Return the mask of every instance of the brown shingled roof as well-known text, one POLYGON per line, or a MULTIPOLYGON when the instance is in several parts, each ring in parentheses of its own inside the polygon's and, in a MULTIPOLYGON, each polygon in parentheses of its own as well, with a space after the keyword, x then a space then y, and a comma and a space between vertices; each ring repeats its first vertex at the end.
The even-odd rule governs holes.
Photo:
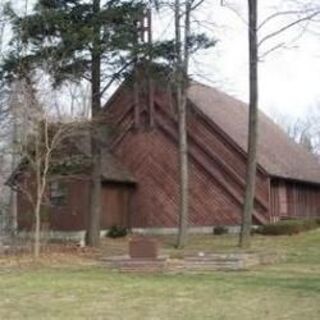
POLYGON ((120 182, 131 183, 135 183, 136 181, 135 177, 131 174, 129 170, 120 163, 118 159, 115 158, 108 150, 104 150, 102 153, 101 166, 102 175, 102 179, 105 181, 120 182))
MULTIPOLYGON (((316 183, 320 183, 320 165, 318 159, 301 146, 293 141, 286 133, 267 116, 261 110, 259 113, 259 132, 258 155, 258 162, 270 175, 290 179, 316 183)), ((188 94, 190 101, 206 116, 228 134, 231 138, 242 150, 247 151, 248 105, 214 88, 194 82, 190 86, 188 94)))
MULTIPOLYGON (((135 183, 136 179, 128 169, 113 155, 111 153, 108 149, 107 145, 102 145, 101 162, 101 177, 103 181, 119 182, 128 183, 135 183)), ((89 160, 91 155, 90 146, 90 138, 89 131, 87 130, 80 135, 75 140, 75 144, 78 150, 78 152, 84 154, 89 160)))

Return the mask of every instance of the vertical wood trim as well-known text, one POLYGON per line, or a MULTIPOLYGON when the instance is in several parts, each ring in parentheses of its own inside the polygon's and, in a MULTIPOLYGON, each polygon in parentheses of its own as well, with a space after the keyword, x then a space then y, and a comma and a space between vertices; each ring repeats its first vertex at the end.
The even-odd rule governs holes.
POLYGON ((268 201, 267 201, 269 206, 268 207, 269 218, 269 222, 272 222, 273 220, 272 200, 271 189, 272 191, 271 186, 271 180, 272 179, 268 178, 268 201))
POLYGON ((135 72, 134 87, 134 124, 136 129, 139 129, 140 127, 140 107, 139 90, 139 83, 138 85, 139 78, 139 74, 137 68, 135 72))
POLYGON ((153 128, 155 123, 155 119, 154 104, 154 82, 150 75, 149 76, 149 90, 148 94, 149 100, 149 124, 151 128, 153 128))
POLYGON ((288 207, 287 190, 285 182, 281 181, 281 182, 279 185, 279 196, 280 212, 280 216, 286 216, 288 213, 288 207))
POLYGON ((154 128, 154 115, 155 117, 154 110, 154 82, 152 78, 151 72, 152 54, 151 48, 152 40, 152 19, 151 10, 152 9, 148 8, 146 13, 147 25, 146 27, 147 31, 147 37, 148 45, 150 46, 149 50, 148 73, 148 97, 149 117, 149 124, 150 128, 154 128))

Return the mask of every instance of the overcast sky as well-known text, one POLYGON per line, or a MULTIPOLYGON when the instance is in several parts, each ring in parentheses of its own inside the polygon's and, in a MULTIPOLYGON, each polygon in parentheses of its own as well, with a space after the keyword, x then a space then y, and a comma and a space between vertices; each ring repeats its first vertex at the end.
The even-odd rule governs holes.
MULTIPOLYGON (((308 112, 308 108, 320 104, 320 33, 316 34, 308 31, 301 34, 302 26, 293 28, 267 43, 260 49, 262 54, 277 44, 285 43, 287 48, 280 49, 267 55, 260 64, 260 107, 270 114, 278 112, 287 116, 300 117, 308 112)), ((220 6, 220 0, 207 0, 193 17, 198 21, 193 26, 199 31, 204 31, 218 40, 217 45, 212 49, 192 57, 191 66, 192 75, 199 80, 208 84, 213 85, 245 101, 248 101, 248 55, 246 15, 247 0, 224 0, 233 10, 220 6)), ((154 13, 154 21, 153 30, 156 38, 166 38, 173 35, 173 18, 171 10, 164 10, 159 13, 154 13)), ((286 5, 290 0, 261 0, 259 9, 261 21, 270 14, 287 9, 286 5)), ((265 35, 276 30, 297 17, 280 17, 267 25, 265 29, 261 30, 260 39, 265 35)), ((23 6, 26 0, 14 0, 15 6, 23 6)), ((36 0, 29 0, 29 9, 32 3, 36 0)), ((310 0, 295 0, 305 3, 310 0)), ((315 31, 316 27, 312 26, 311 31, 315 31)), ((0 0, 0 4, 8 1, 0 0)), ((320 0, 310 1, 314 3, 320 0)))
MULTIPOLYGON (((314 34, 315 26, 309 26, 309 31, 301 32, 306 25, 302 25, 291 29, 261 47, 261 55, 279 43, 285 43, 286 47, 273 52, 267 55, 260 64, 260 107, 269 113, 273 114, 277 112, 294 117, 300 117, 308 112, 308 108, 320 103, 320 34, 314 34)), ((221 7, 220 1, 208 0, 194 17, 199 22, 194 24, 201 30, 205 30, 219 41, 214 48, 192 58, 192 73, 200 80, 220 88, 244 101, 248 101, 248 50, 246 16, 246 7, 247 1, 239 0, 226 1, 234 10, 221 7)), ((284 7, 285 0, 260 1, 260 22, 270 14, 288 9, 284 7)), ((265 29, 261 29, 260 38, 278 29, 289 22, 293 21, 297 17, 281 17, 266 25, 265 29)), ((158 34, 164 35, 170 33, 170 28, 163 28, 169 24, 168 13, 157 14, 154 28, 158 34)))

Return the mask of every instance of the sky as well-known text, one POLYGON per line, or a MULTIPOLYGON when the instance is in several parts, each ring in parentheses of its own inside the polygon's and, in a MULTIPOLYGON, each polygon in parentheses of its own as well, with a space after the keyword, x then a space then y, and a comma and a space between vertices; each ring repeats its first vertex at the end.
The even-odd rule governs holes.
MULTIPOLYGON (((303 117, 309 112, 310 108, 320 104, 320 26, 312 25, 304 32, 303 25, 291 29, 263 45, 260 49, 261 56, 274 46, 284 42, 285 47, 272 52, 262 58, 259 66, 260 86, 260 108, 270 115, 297 118, 303 117)), ((232 95, 248 102, 248 53, 246 0, 223 0, 225 5, 221 6, 221 0, 207 0, 193 15, 193 27, 195 31, 206 32, 208 36, 213 37, 218 41, 214 48, 198 54, 191 58, 191 74, 195 79, 223 90, 232 95)), ((168 9, 153 14, 153 30, 155 39, 163 39, 173 36, 173 18, 172 11, 168 9)), ((320 0, 270 0, 259 2, 259 20, 263 21, 265 17, 280 11, 288 10, 288 2, 293 1, 306 3, 310 1, 314 3, 320 0)), ((280 16, 261 29, 259 34, 260 40, 264 36, 278 29, 297 18, 293 16, 280 16)), ((15 0, 13 5, 23 7, 26 0, 15 0)), ((29 0, 30 9, 35 0, 29 0)), ((1 4, 8 0, 0 0, 1 4)))
MULTIPOLYGON (((281 43, 285 43, 285 47, 272 52, 262 58, 259 66, 260 86, 260 108, 272 116, 282 115, 297 118, 303 117, 308 113, 310 108, 320 104, 320 31, 317 35, 314 32, 318 26, 312 25, 304 32, 305 23, 297 27, 293 28, 261 46, 260 53, 262 55, 273 47, 281 43)), ((194 77, 201 81, 219 88, 244 101, 248 101, 248 53, 246 1, 241 0, 225 1, 228 7, 221 7, 220 1, 207 0, 197 13, 193 15, 195 28, 200 31, 206 31, 208 35, 212 36, 218 40, 217 46, 192 58, 191 65, 191 71, 194 77)), ((260 1, 259 12, 259 20, 262 21, 271 14, 288 9, 284 4, 284 0, 260 1)), ((296 16, 282 16, 265 25, 265 28, 260 30, 259 35, 260 39, 266 35, 278 29, 297 18, 296 16)), ((169 13, 156 14, 154 26, 157 35, 164 36, 163 26, 172 23, 167 17, 169 13)), ((166 27, 166 34, 170 33, 170 28, 166 27)))

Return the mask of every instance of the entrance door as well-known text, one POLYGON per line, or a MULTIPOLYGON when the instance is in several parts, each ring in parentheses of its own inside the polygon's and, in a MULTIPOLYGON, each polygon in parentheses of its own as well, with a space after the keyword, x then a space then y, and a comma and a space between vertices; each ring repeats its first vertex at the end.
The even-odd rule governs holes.
POLYGON ((101 224, 101 228, 109 228, 115 226, 128 227, 129 217, 129 199, 132 188, 126 184, 108 183, 104 183, 102 189, 102 201, 101 224))

